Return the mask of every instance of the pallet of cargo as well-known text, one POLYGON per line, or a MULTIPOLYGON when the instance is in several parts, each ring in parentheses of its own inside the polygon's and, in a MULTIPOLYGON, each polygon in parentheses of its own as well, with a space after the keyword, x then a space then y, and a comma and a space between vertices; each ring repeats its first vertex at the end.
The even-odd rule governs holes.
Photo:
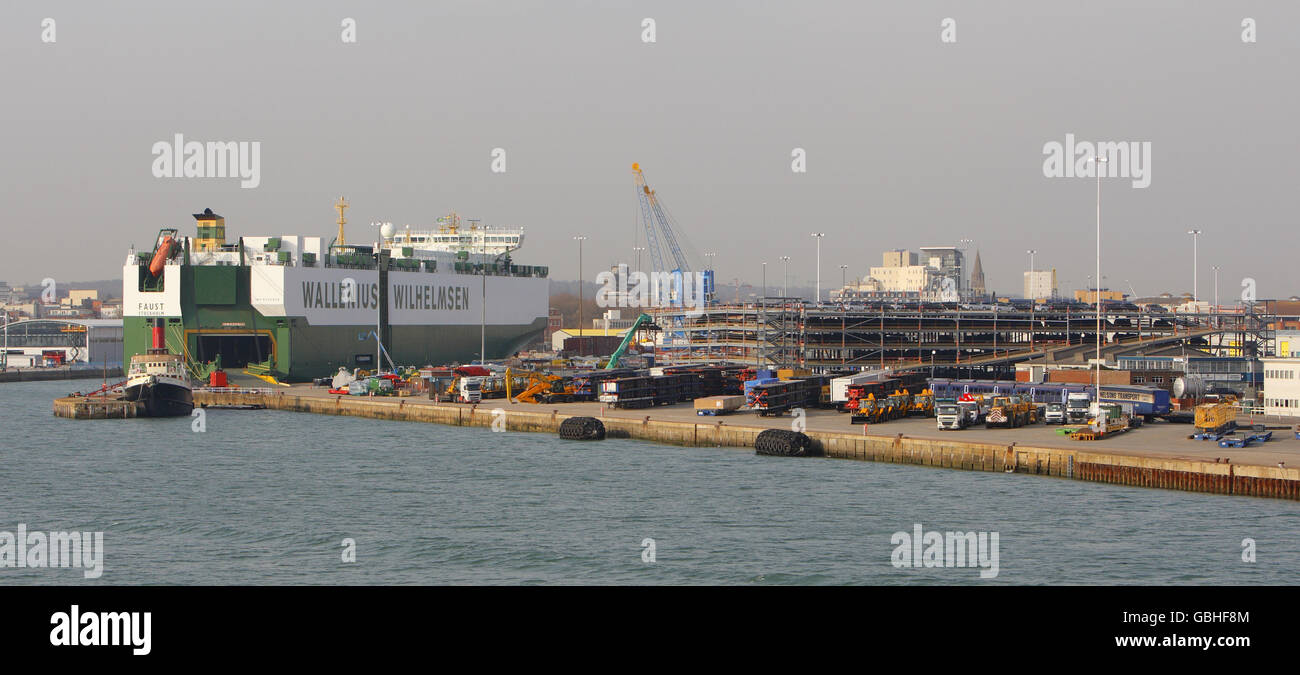
POLYGON ((1196 406, 1195 411, 1194 424, 1199 433, 1220 433, 1233 430, 1236 426, 1236 410, 1231 399, 1217 402, 1206 403, 1196 406))
POLYGON ((616 408, 643 408, 653 405, 655 401, 652 378, 647 376, 635 376, 606 380, 601 382, 601 392, 599 400, 616 408))
POLYGON ((747 403, 761 415, 779 415, 795 407, 800 407, 801 397, 800 386, 793 381, 778 381, 752 387, 750 392, 747 396, 747 403))
POLYGON ((744 396, 712 396, 695 399, 694 406, 698 416, 712 416, 729 414, 737 410, 744 404, 745 400, 744 396))
POLYGON ((687 366, 665 367, 663 371, 664 375, 679 375, 684 374, 693 376, 692 386, 697 389, 697 396, 704 397, 722 395, 732 395, 742 393, 741 384, 736 379, 735 374, 741 371, 741 367, 734 366, 700 365, 698 366, 687 366))
POLYGON ((570 387, 575 401, 588 401, 597 400, 602 393, 601 384, 605 381, 633 376, 636 370, 624 368, 613 370, 575 371, 570 378, 570 387))
POLYGON ((1130 429, 1126 426, 1120 426, 1118 427, 1109 427, 1103 430, 1086 427, 1078 430, 1071 434, 1070 438, 1074 440, 1089 441, 1099 440, 1123 433, 1130 429))

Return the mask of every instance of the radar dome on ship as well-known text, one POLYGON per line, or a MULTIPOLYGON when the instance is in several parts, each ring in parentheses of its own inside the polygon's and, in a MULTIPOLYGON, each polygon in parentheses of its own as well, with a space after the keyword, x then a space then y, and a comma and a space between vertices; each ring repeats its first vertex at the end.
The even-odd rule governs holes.
POLYGON ((391 239, 395 233, 395 228, 391 222, 384 222, 380 228, 381 236, 385 239, 391 239))

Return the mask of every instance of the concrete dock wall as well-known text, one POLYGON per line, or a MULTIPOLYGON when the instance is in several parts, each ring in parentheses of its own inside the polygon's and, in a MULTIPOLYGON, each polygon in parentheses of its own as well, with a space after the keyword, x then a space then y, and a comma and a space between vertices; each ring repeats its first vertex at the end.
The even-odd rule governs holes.
POLYGON ((98 380, 106 378, 112 381, 122 379, 124 375, 121 367, 113 367, 106 371, 87 368, 80 368, 76 369, 64 368, 34 369, 23 370, 15 369, 0 373, 0 383, 9 382, 89 379, 98 380))
MULTIPOLYGON (((825 455, 832 458, 919 465, 965 470, 1031 474, 1124 485, 1224 494, 1293 499, 1300 499, 1300 469, 1215 463, 1191 460, 1138 457, 1094 451, 910 438, 903 436, 869 436, 808 430, 807 434, 825 455)), ((488 427, 497 419, 492 410, 502 405, 468 406, 439 405, 394 398, 300 396, 278 392, 271 394, 208 394, 196 391, 195 400, 198 405, 264 405, 269 409, 320 414, 347 415, 388 420, 488 427)), ((601 417, 609 436, 696 447, 753 447, 756 436, 765 429, 721 420, 697 423, 657 420, 646 417, 601 417)), ((557 433, 560 425, 570 415, 546 406, 508 407, 499 416, 507 431, 557 433)))
POLYGON ((93 396, 95 397, 64 397, 55 400, 53 404, 53 412, 55 416, 73 419, 125 419, 139 417, 143 410, 143 405, 137 402, 124 400, 119 398, 93 396))

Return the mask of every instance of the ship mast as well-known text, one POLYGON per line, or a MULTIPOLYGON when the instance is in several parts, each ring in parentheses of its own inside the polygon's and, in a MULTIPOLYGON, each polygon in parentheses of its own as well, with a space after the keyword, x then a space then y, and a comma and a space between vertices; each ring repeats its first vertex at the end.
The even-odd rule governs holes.
POLYGON ((350 206, 344 197, 340 195, 338 202, 333 206, 339 213, 339 217, 337 221, 338 227, 337 245, 341 246, 345 244, 344 231, 344 226, 347 222, 344 214, 345 210, 350 206))

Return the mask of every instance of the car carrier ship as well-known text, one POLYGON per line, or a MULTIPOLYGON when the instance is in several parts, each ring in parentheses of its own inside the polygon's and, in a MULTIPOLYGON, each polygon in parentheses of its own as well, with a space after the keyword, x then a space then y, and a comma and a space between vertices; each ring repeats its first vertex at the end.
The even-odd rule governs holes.
POLYGON ((244 236, 228 243, 224 218, 208 209, 195 215, 197 236, 182 236, 176 229, 162 228, 149 250, 130 249, 123 271, 124 363, 153 347, 153 328, 162 327, 167 351, 182 356, 193 377, 205 379, 214 368, 244 368, 253 374, 290 382, 334 375, 339 369, 468 362, 478 357, 483 340, 487 359, 508 356, 538 338, 546 326, 550 290, 546 267, 515 265, 510 255, 524 244, 523 228, 483 227, 473 220, 466 227, 454 212, 429 230, 397 229, 386 223, 379 228, 380 240, 367 245, 347 244, 344 235, 346 200, 338 200, 338 235, 328 242, 317 236, 244 236))

